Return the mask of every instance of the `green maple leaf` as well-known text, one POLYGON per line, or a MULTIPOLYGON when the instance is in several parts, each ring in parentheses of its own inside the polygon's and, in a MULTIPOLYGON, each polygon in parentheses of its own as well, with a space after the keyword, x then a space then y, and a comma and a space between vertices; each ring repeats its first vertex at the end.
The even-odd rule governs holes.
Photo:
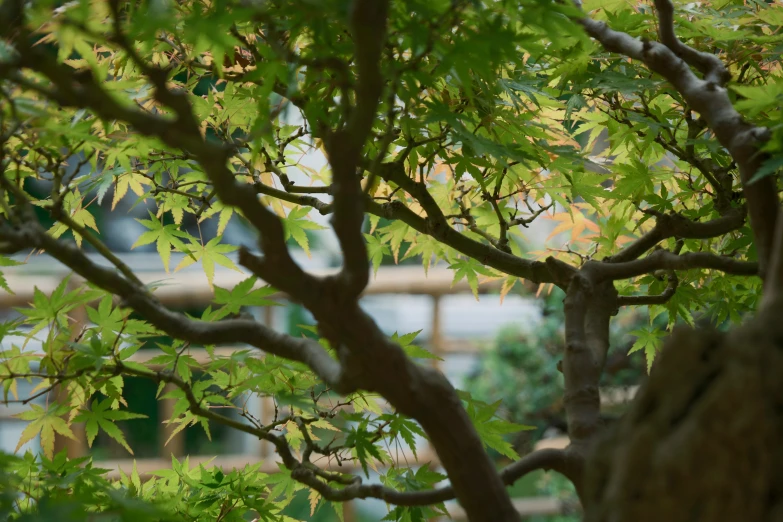
POLYGON ((62 416, 70 412, 66 405, 59 405, 53 406, 48 409, 36 404, 31 404, 31 410, 26 411, 16 415, 16 417, 30 422, 22 432, 15 451, 17 451, 26 443, 33 439, 35 436, 40 434, 41 446, 45 455, 49 458, 53 458, 54 450, 54 439, 55 433, 62 435, 73 440, 77 440, 71 429, 62 416))
POLYGON ((496 416, 497 411, 501 404, 501 400, 488 404, 474 399, 467 393, 459 393, 467 403, 467 412, 473 423, 483 444, 488 447, 511 459, 519 459, 518 454, 503 436, 516 432, 535 429, 535 427, 523 425, 507 421, 496 416))
POLYGON ((114 158, 121 164, 121 167, 125 172, 117 177, 111 209, 114 210, 119 201, 126 195, 130 188, 140 199, 145 193, 143 186, 150 186, 153 184, 151 180, 140 173, 133 173, 127 156, 120 153, 115 149, 110 149, 107 155, 106 165, 109 166, 113 165, 112 154, 115 154, 114 158))
POLYGON ((100 338, 94 331, 88 343, 72 343, 71 346, 78 354, 73 358, 71 363, 76 370, 81 370, 87 368, 93 368, 97 370, 101 369, 106 361, 104 357, 108 356, 112 346, 102 343, 100 338))
POLYGON ((228 224, 234 213, 234 207, 226 205, 219 200, 210 202, 209 209, 202 214, 199 220, 201 222, 208 218, 212 217, 217 214, 218 216, 217 236, 223 235, 228 224))
MULTIPOLYGON (((437 483, 447 479, 447 476, 429 469, 429 464, 425 463, 415 471, 410 468, 399 468, 391 469, 380 479, 384 484, 395 489, 406 491, 420 491, 431 490, 437 483)), ((417 522, 422 522, 443 516, 449 517, 443 502, 420 508, 416 507, 398 506, 381 520, 417 522)))
MULTIPOLYGON (((163 353, 154 357, 148 361, 148 364, 157 365, 176 370, 176 373, 186 381, 190 381, 192 374, 191 368, 199 366, 195 358, 181 351, 181 343, 169 346, 161 344, 156 344, 163 353)), ((181 390, 173 390, 176 392, 181 392, 181 390)), ((172 418, 177 416, 172 414, 172 418)))
POLYGON ((144 232, 131 247, 131 249, 155 242, 158 251, 167 273, 169 272, 170 260, 172 247, 176 248, 180 251, 192 255, 182 240, 183 239, 195 240, 192 236, 180 230, 176 224, 164 225, 151 211, 149 220, 136 220, 149 230, 144 232))
POLYGON ((571 187, 571 194, 573 199, 580 197, 600 212, 602 207, 597 198, 605 198, 610 194, 600 184, 604 181, 603 177, 591 173, 581 172, 575 172, 571 175, 565 175, 569 182, 571 187))
POLYGON ((480 263, 472 258, 458 260, 448 267, 456 272, 452 282, 452 286, 461 280, 466 279, 477 301, 478 299, 478 275, 492 276, 492 273, 488 270, 480 263))
POLYGON ((297 492, 305 488, 303 484, 295 480, 291 476, 291 472, 282 463, 278 463, 278 471, 262 478, 263 483, 269 488, 269 492, 267 498, 272 501, 284 500, 283 501, 292 499, 297 492))
POLYGON ((412 230, 408 225, 401 221, 395 221, 389 225, 380 229, 377 231, 380 236, 383 243, 388 243, 390 247, 395 263, 398 263, 399 259, 399 253, 403 242, 412 230))
POLYGON ((217 236, 204 245, 200 245, 197 239, 193 238, 190 250, 191 255, 184 258, 182 260, 175 269, 175 271, 179 270, 192 264, 197 261, 201 262, 203 268, 210 286, 213 285, 215 265, 219 265, 240 272, 242 271, 224 254, 236 251, 238 247, 226 244, 220 244, 221 236, 217 236))
POLYGON ((27 318, 25 322, 35 322, 32 329, 27 335, 27 339, 31 338, 42 329, 54 321, 63 326, 67 326, 67 313, 76 307, 89 301, 96 297, 99 292, 95 291, 85 291, 81 288, 66 292, 71 277, 66 277, 48 297, 35 286, 34 290, 33 301, 31 308, 20 308, 16 310, 27 318))
MULTIPOLYGON (((0 255, 0 267, 13 266, 17 266, 25 264, 14 260, 1 255, 0 255)), ((13 295, 14 293, 9 286, 2 272, 0 272, 0 288, 4 289, 9 294, 13 295)))
POLYGON ((416 436, 426 437, 425 433, 415 420, 396 414, 398 415, 391 416, 388 428, 389 432, 392 437, 400 436, 412 451, 415 458, 417 458, 416 445, 416 436))
POLYGON ((780 105, 780 101, 783 96, 783 83, 777 82, 769 82, 771 83, 756 86, 734 85, 730 88, 743 96, 743 99, 735 103, 735 107, 740 110, 745 111, 751 116, 755 116, 762 112, 773 108, 778 109, 780 105))
POLYGON ((94 440, 97 435, 99 428, 121 445, 132 455, 133 451, 128 444, 121 430, 117 426, 114 422, 118 421, 142 418, 146 418, 145 415, 124 411, 111 409, 111 404, 115 401, 111 398, 107 398, 98 403, 93 403, 89 409, 85 409, 73 419, 77 422, 84 422, 88 445, 91 447, 94 440))
POLYGON ((229 206, 222 206, 219 216, 218 221, 217 235, 222 235, 224 232, 230 220, 234 213, 233 207, 229 206))
POLYGON ((422 263, 426 276, 434 258, 443 257, 443 245, 435 239, 426 235, 418 234, 415 238, 413 242, 406 251, 402 259, 403 260, 407 259, 416 255, 420 255, 422 259, 422 263))
POLYGON ((99 327, 99 330, 105 335, 121 330, 124 320, 129 312, 125 311, 118 307, 112 308, 112 297, 107 295, 100 302, 97 309, 90 307, 86 309, 88 317, 92 323, 99 327))
MULTIPOLYGON (((66 194, 63 200, 63 211, 67 213, 74 222, 82 226, 99 232, 94 216, 87 209, 82 207, 82 199, 78 189, 74 190, 66 194)), ((62 234, 70 229, 67 225, 58 222, 51 227, 48 232, 55 238, 59 238, 62 234)), ((82 239, 81 235, 72 230, 77 246, 81 247, 82 239)))
POLYGON ((665 335, 665 332, 656 329, 648 328, 643 328, 630 332, 630 335, 635 335, 637 339, 629 351, 629 354, 643 350, 647 364, 647 371, 649 372, 655 357, 662 343, 662 339, 665 335))
POLYGON ((233 289, 228 290, 215 285, 215 303, 224 305, 216 315, 212 319, 212 321, 233 313, 238 313, 243 306, 276 306, 280 304, 267 298, 277 292, 273 287, 267 286, 255 289, 254 286, 258 279, 254 275, 238 283, 233 289))
POLYGON ((364 234, 366 241, 368 255, 373 266, 374 275, 377 275, 377 271, 381 264, 384 256, 391 255, 391 251, 388 245, 384 244, 380 239, 370 234, 364 234))
POLYGON ((378 449, 373 442, 374 434, 366 430, 367 421, 363 421, 358 427, 352 427, 346 438, 346 446, 352 447, 354 454, 360 463, 366 476, 369 476, 368 467, 368 459, 373 457, 380 461, 383 459, 378 449))
POLYGON ((405 352, 407 356, 413 358, 443 360, 440 357, 419 346, 412 344, 416 337, 420 334, 421 330, 413 332, 401 336, 395 331, 391 337, 391 340, 399 345, 405 352))
POLYGON ((285 239, 293 238, 296 242, 305 252, 310 257, 309 242, 305 230, 321 230, 326 228, 305 218, 310 209, 307 207, 298 207, 290 212, 283 222, 285 229, 285 239))
POLYGON ((423 485, 431 487, 440 482, 449 478, 445 475, 429 469, 429 463, 425 463, 414 474, 415 479, 423 485))

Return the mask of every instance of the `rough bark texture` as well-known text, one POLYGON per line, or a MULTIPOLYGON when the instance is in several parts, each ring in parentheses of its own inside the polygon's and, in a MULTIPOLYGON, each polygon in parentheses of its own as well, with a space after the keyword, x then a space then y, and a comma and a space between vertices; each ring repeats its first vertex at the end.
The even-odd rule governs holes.
POLYGON ((709 330, 680 330, 670 338, 650 376, 626 417, 598 441, 588 464, 586 474, 586 522, 732 522, 783 521, 783 337, 783 305, 780 301, 746 325, 727 334, 709 330))

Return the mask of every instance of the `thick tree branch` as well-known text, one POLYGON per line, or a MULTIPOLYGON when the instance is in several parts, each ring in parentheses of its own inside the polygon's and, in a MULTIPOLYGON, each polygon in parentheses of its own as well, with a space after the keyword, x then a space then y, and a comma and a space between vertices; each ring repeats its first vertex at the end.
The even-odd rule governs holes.
MULTIPOLYGON (((75 246, 53 239, 35 220, 29 220, 16 230, 4 225, 0 231, 0 239, 20 247, 41 248, 89 281, 123 299, 124 304, 133 309, 155 326, 173 337, 198 344, 241 343, 259 347, 270 353, 308 364, 327 384, 340 393, 347 393, 355 389, 357 381, 352 380, 318 343, 305 339, 296 339, 276 333, 253 321, 240 319, 211 323, 193 320, 168 310, 141 287, 132 283, 115 271, 94 264, 75 246)), ((328 316, 326 323, 342 324, 351 330, 341 333, 354 352, 361 346, 366 347, 362 367, 371 370, 362 376, 361 386, 369 390, 378 389, 399 409, 417 418, 436 444, 437 449, 448 469, 454 469, 455 461, 465 462, 472 472, 482 468, 472 463, 478 459, 490 468, 485 471, 500 480, 483 452, 471 454, 468 448, 479 441, 471 424, 447 380, 439 372, 417 366, 405 357, 400 348, 389 343, 371 319, 356 308, 352 310, 337 310, 332 307, 318 312, 319 321, 326 315, 348 315, 348 326, 328 316)), ((349 488, 347 493, 329 486, 318 478, 318 473, 292 456, 285 440, 248 425, 228 419, 227 425, 273 442, 294 478, 323 493, 328 499, 343 500, 373 496, 421 505, 417 496, 377 487, 349 488)), ((504 477, 512 482, 530 468, 548 466, 552 455, 527 460, 511 468, 504 477)), ((223 417, 202 406, 191 393, 188 397, 192 412, 220 422, 226 421, 223 417)), ((463 490, 459 499, 466 499, 465 486, 475 482, 466 475, 452 479, 463 490)), ((511 520, 514 515, 509 506, 497 505, 496 513, 505 513, 499 520, 511 520)), ((159 378, 182 387, 183 383, 170 374, 156 374, 159 378)), ((433 494, 452 497, 461 489, 455 488, 433 494)), ((470 508, 475 513, 481 503, 477 503, 470 508)), ((552 460, 551 467, 559 469, 556 461, 552 460)), ((565 474, 572 466, 563 468, 565 474)))
MULTIPOLYGON (((302 431, 307 449, 305 453, 312 450, 313 441, 307 433, 307 421, 297 416, 276 420, 272 424, 264 426, 255 423, 249 424, 223 415, 210 408, 204 397, 198 397, 191 384, 171 372, 163 370, 156 371, 131 367, 115 357, 111 359, 98 371, 104 374, 117 375, 130 375, 164 383, 172 384, 182 391, 193 414, 272 443, 286 468, 290 470, 294 479, 317 491, 327 500, 341 502, 357 499, 378 499, 390 504, 404 506, 428 506, 457 498, 454 489, 450 486, 430 490, 414 491, 401 491, 378 484, 363 484, 361 477, 326 471, 309 462, 306 458, 300 461, 293 454, 287 440, 272 433, 279 426, 286 423, 287 419, 296 421, 302 431), (332 486, 330 481, 347 486, 342 488, 332 486)), ((583 459, 568 448, 564 450, 550 448, 533 452, 504 468, 499 475, 505 485, 509 486, 530 473, 539 470, 553 470, 574 481, 580 477, 583 459)), ((53 384, 41 393, 16 402, 26 404, 48 392, 54 387, 85 374, 85 369, 71 374, 23 373, 6 372, 4 378, 42 378, 54 380, 53 384)))
POLYGON ((614 263, 630 261, 636 259, 662 241, 669 238, 686 239, 708 239, 726 234, 742 227, 745 221, 745 208, 731 208, 725 215, 707 222, 696 222, 688 219, 678 214, 671 214, 655 213, 656 221, 653 229, 642 236, 616 254, 603 261, 614 263))
POLYGON ((358 163, 361 150, 369 134, 377 115, 377 110, 383 90, 384 80, 380 66, 380 62, 384 45, 386 41, 386 26, 389 7, 389 0, 358 0, 353 3, 353 12, 351 18, 351 31, 355 46, 358 74, 356 88, 356 104, 346 127, 347 136, 354 146, 354 156, 352 160, 358 163))
MULTIPOLYGON (((302 271, 295 263, 285 247, 282 225, 277 217, 257 201, 256 192, 315 207, 324 214, 334 209, 327 204, 304 197, 299 197, 265 186, 239 185, 226 165, 227 151, 218 145, 204 141, 195 128, 183 127, 182 120, 171 120, 118 105, 91 78, 86 82, 75 78, 76 73, 68 67, 57 64, 48 57, 28 48, 26 64, 47 76, 57 88, 43 93, 64 106, 73 106, 92 109, 104 118, 126 121, 145 134, 159 137, 172 146, 188 151, 199 161, 212 182, 221 200, 240 209, 248 220, 260 231, 265 263, 255 267, 257 274, 276 287, 297 299, 318 284, 318 280, 302 271)), ((399 184, 415 197, 420 197, 426 210, 431 213, 426 220, 401 205, 389 204, 383 207, 373 202, 365 202, 368 211, 388 217, 393 214, 420 232, 430 235, 461 252, 505 273, 524 278, 536 283, 554 283, 565 287, 567 280, 551 272, 546 264, 522 259, 464 236, 449 225, 439 208, 424 187, 420 187, 393 164, 385 164, 381 169, 388 180, 399 184), (402 175, 391 175, 397 171, 402 175)), ((358 189, 358 201, 363 200, 358 175, 354 183, 358 189)), ((368 261, 365 252, 363 264, 368 261)), ((37 86, 41 92, 45 87, 37 86)))
POLYGON ((428 436, 447 472, 458 498, 472 520, 489 522, 518 520, 517 515, 490 458, 483 449, 477 432, 451 383, 437 370, 419 365, 410 360, 399 346, 388 339, 373 320, 355 303, 346 305, 344 301, 333 298, 324 300, 322 305, 312 310, 325 337, 338 349, 346 377, 363 389, 376 392, 385 397, 397 411, 418 421, 428 436))
MULTIPOLYGON (((565 305, 566 344, 561 367, 565 380, 564 403, 571 443, 569 449, 579 456, 585 455, 594 437, 603 426, 600 408, 599 384, 609 347, 609 330, 610 320, 617 310, 617 294, 612 281, 602 281, 583 266, 579 273, 572 277, 566 292, 565 305)), ((585 485, 579 466, 579 472, 572 480, 580 497, 583 498, 585 485)))
POLYGON ((777 302, 779 302, 783 293, 783 211, 778 217, 778 223, 776 224, 772 255, 766 281, 765 290, 760 307, 761 309, 765 309, 777 302))
POLYGON ((679 255, 664 249, 657 249, 645 258, 616 263, 608 263, 589 261, 583 266, 583 270, 587 271, 599 281, 628 279, 660 270, 676 270, 709 269, 717 270, 729 274, 751 276, 759 275, 759 263, 737 260, 732 258, 705 252, 686 253, 679 255))
POLYGON ((670 272, 668 275, 668 284, 664 291, 657 295, 639 296, 622 296, 618 297, 617 302, 618 306, 662 305, 669 301, 675 294, 679 281, 675 272, 670 272))
MULTIPOLYGON (((203 405, 203 401, 196 396, 191 385, 171 372, 155 372, 128 367, 121 361, 114 361, 114 368, 110 367, 106 369, 118 373, 126 374, 172 384, 183 392, 188 403, 190 412, 196 415, 267 441, 273 444, 285 467, 290 470, 294 479, 319 491, 337 496, 343 491, 332 487, 317 477, 322 476, 327 479, 339 482, 345 482, 347 478, 340 474, 331 474, 320 469, 310 463, 299 461, 293 454, 286 438, 271 433, 276 425, 266 426, 257 426, 242 422, 220 414, 203 405)), ((339 500, 350 500, 350 498, 344 498, 339 500)))
POLYGON ((361 230, 364 218, 363 193, 358 170, 362 151, 372 128, 385 83, 379 66, 386 35, 386 27, 389 5, 388 0, 358 0, 352 3, 351 31, 354 42, 358 76, 356 84, 356 104, 352 109, 346 126, 328 135, 325 143, 333 173, 334 201, 334 213, 332 224, 339 241, 344 260, 344 266, 339 276, 347 293, 347 298, 357 298, 369 282, 370 264, 364 238, 361 230))
MULTIPOLYGON (((563 264, 564 270, 556 275, 545 263, 526 260, 470 238, 448 226, 434 225, 432 221, 413 212, 403 203, 399 201, 380 203, 365 195, 364 200, 365 212, 390 220, 400 220, 418 232, 432 237, 465 255, 475 259, 486 265, 507 274, 530 280, 535 283, 553 283, 563 286, 567 285, 567 265, 563 264)), ((281 199, 293 203, 314 208, 322 215, 328 215, 334 211, 334 204, 326 203, 315 197, 289 193, 257 182, 253 185, 258 193, 281 199)))
POLYGON ((280 190, 269 186, 258 180, 252 185, 258 193, 282 200, 301 205, 315 208, 320 214, 325 215, 332 213, 334 209, 334 205, 330 203, 326 203, 315 196, 300 194, 294 194, 287 191, 280 190))
POLYGON ((580 273, 573 277, 568 287, 565 302, 565 324, 566 344, 562 367, 565 381, 564 403, 568 421, 569 436, 573 444, 583 444, 590 439, 600 425, 600 401, 598 387, 601 369, 598 359, 591 349, 586 328, 586 320, 595 285, 585 275, 580 273))

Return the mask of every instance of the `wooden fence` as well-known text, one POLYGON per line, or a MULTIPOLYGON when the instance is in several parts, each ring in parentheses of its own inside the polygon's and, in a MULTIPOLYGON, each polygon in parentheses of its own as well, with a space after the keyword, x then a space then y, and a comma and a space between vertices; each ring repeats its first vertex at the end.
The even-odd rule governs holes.
MULTIPOLYGON (((476 354, 481 350, 482 344, 464 340, 448 338, 442 330, 442 298, 447 295, 470 292, 470 288, 464 280, 452 285, 453 272, 445 268, 433 267, 426 276, 420 267, 381 267, 365 291, 365 295, 400 294, 429 296, 432 302, 428 349, 440 357, 456 354, 476 354)), ((214 293, 202 273, 191 271, 173 273, 139 272, 138 277, 146 284, 166 282, 155 290, 155 294, 166 306, 191 308, 206 305, 212 301, 214 293)), ((121 471, 129 473, 135 464, 140 475, 147 475, 156 470, 170 466, 170 456, 185 457, 184 432, 175 435, 164 448, 162 442, 169 439, 171 428, 162 423, 158 425, 159 457, 153 458, 100 460, 96 462, 101 468, 110 469, 110 476, 117 477, 121 471)), ((14 294, 1 294, 0 309, 28 305, 32 300, 34 287, 49 295, 62 281, 62 274, 47 275, 8 271, 5 276, 14 294)), ((209 462, 226 470, 243 467, 248 464, 260 463, 262 472, 273 473, 277 471, 279 460, 268 443, 262 443, 257 453, 248 453, 213 456, 189 456, 191 466, 209 462)), ((563 507, 559 500, 551 498, 516 499, 516 505, 521 514, 529 516, 562 513, 563 507)), ((56 440, 57 450, 66 448, 70 457, 79 457, 88 453, 83 432, 75 431, 78 441, 61 438, 56 440)), ((236 272, 219 270, 215 274, 214 285, 230 289, 244 279, 245 275, 236 272)), ((418 460, 408 453, 397 456, 400 463, 413 462, 438 464, 437 455, 430 447, 418 449, 418 460)), ((261 401, 257 415, 265 423, 271 422, 274 408, 270 398, 261 401)), ((202 348, 192 348, 186 352, 202 365, 210 361, 210 355, 202 348)), ((158 404, 160 419, 170 418, 174 405, 172 400, 160 400, 158 404)), ((142 350, 133 354, 132 361, 147 362, 161 352, 155 350, 142 350)), ((454 503, 449 503, 447 507, 455 520, 463 520, 464 512, 454 503)), ((225 357, 242 347, 217 347, 214 352, 216 357, 225 357)), ((16 406, 0 407, 0 419, 9 417, 20 410, 16 406)), ((76 310, 72 315, 76 321, 86 325, 87 319, 85 310, 76 310)), ((499 285, 493 281, 480 286, 480 292, 496 291, 499 285)), ((267 306, 262 321, 271 326, 272 321, 271 308, 267 306)), ((352 505, 345 506, 345 521, 354 520, 352 505)), ((326 460, 317 464, 327 469, 337 469, 337 463, 326 460)), ((353 465, 351 461, 340 464, 339 471, 350 471, 353 465)), ((566 442, 561 439, 549 441, 550 445, 561 446, 566 442)), ((70 283, 74 288, 84 282, 72 277, 70 283)), ((78 323, 75 331, 80 331, 78 323)))
MULTIPOLYGON (((471 292, 465 280, 452 285, 453 271, 440 267, 432 267, 426 275, 420 266, 406 267, 381 267, 365 291, 365 295, 400 294, 429 296, 432 302, 428 348, 439 357, 455 354, 476 354, 481 348, 481 344, 459 339, 449 339, 442 331, 442 298, 447 295, 471 292)), ((176 273, 139 272, 138 277, 146 284, 165 282, 153 292, 168 307, 189 307, 205 306, 213 300, 214 292, 201 272, 185 271, 176 273)), ((0 309, 29 305, 32 300, 34 287, 48 295, 62 282, 63 274, 30 274, 9 269, 6 273, 7 282, 14 293, 0 295, 0 309)), ((111 470, 109 476, 118 477, 121 470, 128 474, 135 464, 140 475, 148 475, 153 471, 170 466, 170 456, 184 457, 184 434, 180 431, 164 448, 161 444, 158 458, 100 460, 96 463, 102 468, 111 470)), ((269 444, 263 443, 258 454, 242 454, 211 456, 189 456, 191 466, 209 462, 226 470, 243 467, 248 464, 260 463, 262 471, 272 473, 278 470, 278 459, 269 444)), ((520 503, 520 512, 527 515, 559 512, 559 505, 552 499, 528 499, 520 503)), ((61 438, 56 441, 57 450, 65 448, 71 458, 88 454, 84 433, 76 429, 77 441, 61 438)), ((219 270, 215 274, 213 285, 230 289, 248 276, 236 272, 219 270)), ((420 448, 416 460, 411 453, 398 455, 400 462, 417 462, 438 465, 437 456, 431 448, 420 448)), ((273 414, 272 400, 262 400, 258 414, 262 422, 270 422, 273 414)), ((173 400, 160 400, 158 404, 160 419, 170 418, 173 406, 173 400)), ((201 364, 208 363, 210 357, 203 348, 191 348, 187 353, 201 364)), ((156 350, 142 350, 133 355, 132 360, 145 363, 160 353, 156 350)), ((241 348, 231 347, 216 347, 215 357, 224 357, 241 348)), ((8 406, 0 408, 0 419, 9 417, 18 412, 19 408, 8 406)), ((169 426, 160 423, 158 441, 166 441, 170 437, 169 426)), ((84 310, 77 310, 70 315, 79 323, 86 326, 87 320, 84 310)), ((480 292, 496 291, 499 287, 498 283, 490 282, 480 286, 480 292)), ((457 521, 463 516, 459 506, 450 503, 449 509, 457 521)), ((271 308, 266 307, 263 321, 269 325, 272 321, 271 308)), ((345 511, 346 521, 354 520, 352 506, 347 505, 345 511)), ((349 460, 338 467, 342 471, 350 471, 352 464, 349 460)), ((318 464, 327 469, 338 466, 333 462, 325 461, 318 464)), ((76 287, 84 283, 77 278, 72 278, 69 285, 76 287)), ((78 323, 74 330, 81 330, 78 323)))
MULTIPOLYGON (((426 276, 420 266, 412 267, 381 267, 365 291, 365 295, 399 294, 429 296, 432 302, 428 348, 440 357, 456 354, 477 354, 484 345, 475 342, 448 338, 442 330, 442 300, 444 296, 469 292, 470 289, 465 280, 452 285, 453 271, 439 267, 433 267, 426 276)), ((206 305, 212 301, 215 292, 201 272, 187 271, 172 273, 142 271, 137 274, 144 284, 165 283, 155 290, 155 294, 166 306, 191 308, 206 305)), ((32 302, 34 287, 49 295, 62 281, 63 274, 29 274, 9 269, 6 273, 7 282, 14 293, 0 295, 0 309, 26 305, 32 302)), ((141 476, 170 466, 170 456, 185 457, 184 432, 179 432, 165 447, 161 444, 157 458, 98 460, 100 468, 110 469, 110 476, 117 477, 121 470, 127 474, 135 465, 141 476)), ((268 443, 261 443, 258 452, 213 456, 189 456, 191 466, 209 463, 227 470, 243 467, 248 464, 260 463, 262 472, 272 473, 277 472, 279 460, 268 443)), ((562 502, 553 498, 515 499, 515 505, 522 516, 558 514, 564 512, 562 502)), ((83 432, 75 431, 78 441, 60 438, 56 441, 57 450, 66 448, 70 457, 84 456, 88 451, 83 432)), ((400 463, 419 462, 438 466, 437 456, 431 447, 418 449, 418 459, 407 453, 397 456, 400 463)), ((215 274, 214 285, 224 288, 231 288, 244 279, 245 275, 230 271, 218 270, 215 274)), ((264 423, 271 422, 274 408, 270 398, 261 401, 257 414, 264 423)), ((158 404, 160 419, 170 418, 174 405, 172 400, 160 400, 158 404)), ((209 363, 210 355, 202 348, 188 349, 188 354, 201 364, 209 363)), ((156 350, 143 350, 133 354, 132 359, 139 362, 147 362, 160 353, 156 350)), ((464 520, 464 511, 454 502, 446 504, 454 520, 464 520)), ((566 438, 543 440, 539 445, 543 447, 561 447, 568 443, 566 438)), ((6 419, 21 410, 17 406, 0 407, 0 419, 6 419)), ((214 352, 216 357, 226 357, 242 347, 217 347, 214 352)), ((158 427, 158 440, 162 442, 169 439, 171 428, 161 423, 158 427)), ((76 310, 71 314, 78 323, 88 324, 85 310, 76 310)), ((628 400, 635 390, 620 397, 602 397, 602 401, 612 403, 628 400)), ((498 282, 489 282, 480 286, 480 292, 496 291, 499 287, 498 282)), ((356 519, 350 502, 345 505, 345 521, 350 522, 356 519)), ((268 325, 272 325, 272 308, 266 307, 262 319, 268 325)), ((338 469, 335 462, 325 460, 317 464, 327 469, 338 469)), ((340 471, 351 471, 353 464, 351 460, 338 466, 340 471)), ((76 287, 84 282, 72 277, 69 285, 76 287)), ((77 324, 75 331, 81 330, 77 324)))

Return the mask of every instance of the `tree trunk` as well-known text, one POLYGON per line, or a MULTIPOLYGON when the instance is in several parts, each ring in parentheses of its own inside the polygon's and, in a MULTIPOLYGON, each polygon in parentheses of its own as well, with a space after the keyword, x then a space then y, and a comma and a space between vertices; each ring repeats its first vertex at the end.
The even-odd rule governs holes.
POLYGON ((668 341, 649 378, 623 420, 606 432, 597 443, 587 465, 585 480, 585 522, 732 522, 783 521, 783 352, 783 303, 779 302, 745 325, 727 334, 705 329, 677 331, 668 341))

